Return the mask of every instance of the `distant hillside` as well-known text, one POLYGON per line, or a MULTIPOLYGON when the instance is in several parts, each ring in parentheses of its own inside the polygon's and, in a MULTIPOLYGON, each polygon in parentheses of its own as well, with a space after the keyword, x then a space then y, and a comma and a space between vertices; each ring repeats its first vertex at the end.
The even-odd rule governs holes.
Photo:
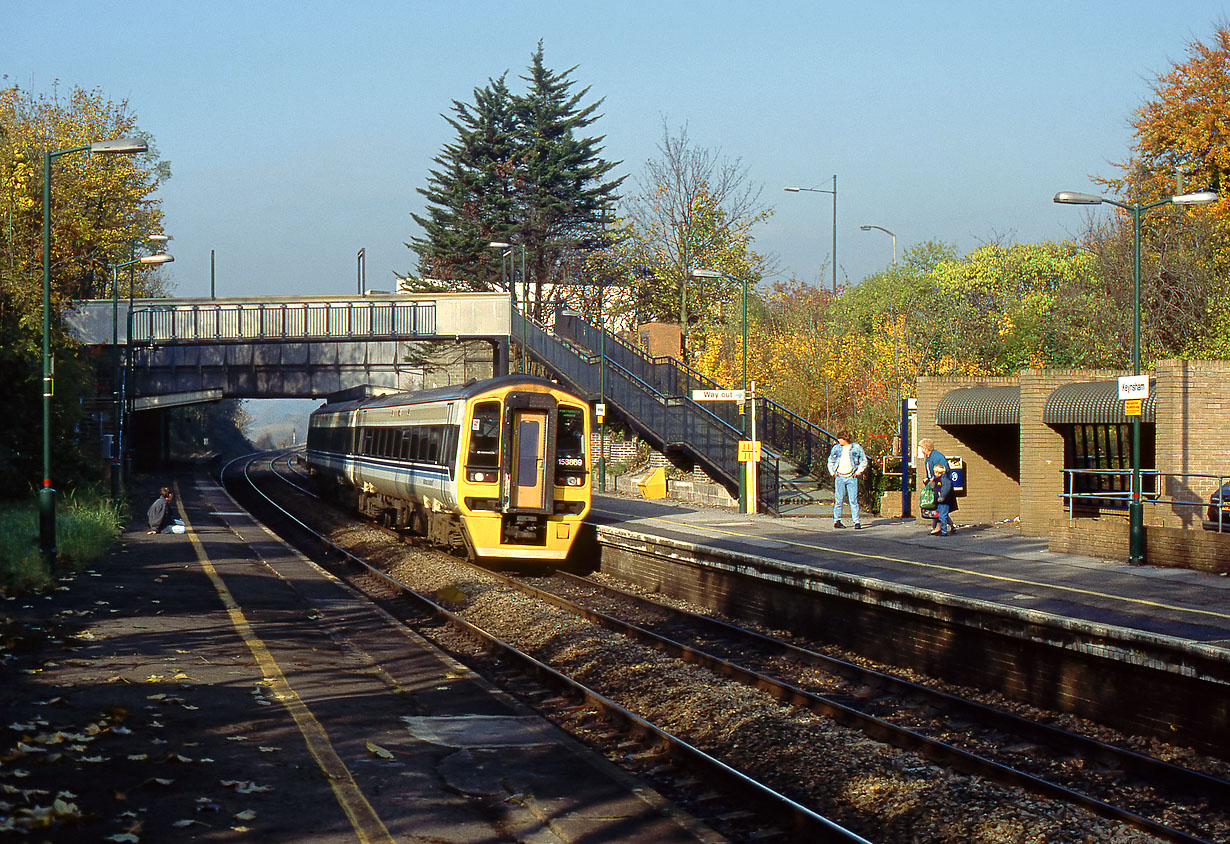
POLYGON ((253 444, 262 449, 283 448, 303 442, 306 435, 308 416, 321 402, 316 400, 294 399, 263 399, 245 401, 244 408, 251 417, 251 422, 246 431, 247 437, 253 444))

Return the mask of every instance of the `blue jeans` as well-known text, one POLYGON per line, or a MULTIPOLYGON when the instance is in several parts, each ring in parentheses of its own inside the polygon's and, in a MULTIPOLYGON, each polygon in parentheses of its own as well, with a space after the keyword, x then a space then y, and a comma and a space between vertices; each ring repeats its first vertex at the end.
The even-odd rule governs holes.
POLYGON ((834 485, 835 483, 834 521, 840 521, 842 508, 843 496, 848 500, 853 523, 858 524, 860 515, 857 498, 858 490, 858 479, 854 476, 835 476, 834 485))
POLYGON ((949 527, 952 523, 950 516, 950 506, 946 503, 937 503, 936 508, 936 522, 940 530, 940 535, 947 535, 949 531, 949 527))

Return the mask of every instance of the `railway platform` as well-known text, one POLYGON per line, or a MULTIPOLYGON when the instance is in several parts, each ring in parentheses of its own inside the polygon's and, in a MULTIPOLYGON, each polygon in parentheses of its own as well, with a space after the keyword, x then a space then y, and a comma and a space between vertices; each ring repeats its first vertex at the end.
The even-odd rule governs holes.
POLYGON ((1178 741, 1222 753, 1230 740, 1230 712, 1224 705, 1230 691, 1230 578, 1197 571, 1146 567, 1050 552, 1045 540, 1022 537, 1014 525, 968 526, 947 537, 931 536, 926 527, 904 520, 865 520, 861 530, 833 529, 831 519, 783 519, 628 497, 598 495, 591 514, 603 572, 738 618, 809 635, 893 667, 914 669, 951 682, 990 689, 1042 708, 1072 712, 1130 732, 1178 741))
POLYGON ((3 601, 8 649, 0 665, 1 785, 5 786, 0 833, 33 829, 38 841, 176 841, 351 842, 673 842, 722 840, 648 789, 447 657, 258 526, 209 478, 182 476, 176 480, 178 506, 188 533, 147 536, 139 518, 109 557, 67 581, 53 595, 3 601))
POLYGON ((1012 614, 1042 616, 1122 630, 1122 636, 1163 637, 1230 655, 1230 578, 1189 570, 1130 566, 1124 563, 1050 552, 1045 539, 1022 537, 1014 524, 966 526, 948 537, 932 536, 924 526, 902 519, 865 519, 862 530, 834 529, 830 518, 782 519, 631 497, 596 495, 590 518, 600 533, 620 533, 705 548, 708 553, 736 560, 748 555, 786 568, 805 567, 847 582, 878 583, 888 593, 918 592, 949 596, 1012 614))

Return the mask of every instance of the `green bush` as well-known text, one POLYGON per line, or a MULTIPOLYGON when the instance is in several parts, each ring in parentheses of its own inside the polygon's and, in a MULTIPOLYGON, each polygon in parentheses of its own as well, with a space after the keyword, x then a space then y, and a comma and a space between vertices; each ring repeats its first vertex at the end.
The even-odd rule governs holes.
MULTIPOLYGON (((78 569, 104 555, 123 529, 125 512, 100 491, 92 490, 82 493, 76 493, 58 501, 56 524, 57 565, 61 570, 78 569)), ((37 498, 31 498, 24 501, 0 504, 0 592, 7 595, 41 591, 50 587, 54 580, 39 550, 39 514, 37 498)))

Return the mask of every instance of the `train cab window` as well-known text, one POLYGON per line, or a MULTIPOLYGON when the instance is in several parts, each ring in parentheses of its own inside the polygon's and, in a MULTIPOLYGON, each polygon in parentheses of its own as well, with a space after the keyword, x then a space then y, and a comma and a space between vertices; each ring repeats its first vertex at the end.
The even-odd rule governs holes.
POLYGON ((466 462, 468 467, 498 469, 499 462, 500 402, 482 402, 475 406, 470 426, 469 448, 466 462))
POLYGON ((585 463, 585 409, 560 405, 558 412, 558 420, 556 440, 556 461, 557 465, 556 482, 557 486, 582 486, 585 463))

